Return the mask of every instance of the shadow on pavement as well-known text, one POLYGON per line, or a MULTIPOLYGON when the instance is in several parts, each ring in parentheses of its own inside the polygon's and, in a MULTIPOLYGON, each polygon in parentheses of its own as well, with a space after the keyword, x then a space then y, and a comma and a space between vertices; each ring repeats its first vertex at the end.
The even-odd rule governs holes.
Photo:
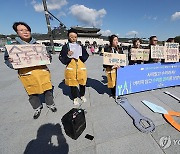
POLYGON ((90 87, 97 91, 99 95, 100 94, 105 94, 106 92, 109 96, 110 94, 110 92, 108 88, 107 89, 107 85, 105 85, 101 82, 98 80, 90 78, 87 79, 87 83, 86 87, 90 87))
MULTIPOLYGON (((97 91, 99 95, 100 94, 105 94, 105 93, 109 95, 110 95, 110 91, 107 87, 107 85, 105 85, 100 81, 95 79, 89 78, 87 80, 86 87, 90 87, 97 91)), ((68 97, 72 100, 73 99, 71 95, 70 88, 69 86, 65 85, 65 81, 63 80, 59 85, 58 87, 61 89, 62 89, 63 94, 67 96, 70 96, 68 97)), ((102 75, 103 79, 103 81, 106 83, 107 80, 105 75, 104 78, 102 75)))
POLYGON ((62 91, 65 96, 69 96, 69 97, 72 101, 73 99, 71 95, 70 87, 65 84, 65 80, 61 80, 63 81, 60 83, 59 82, 58 88, 62 89, 62 91))
POLYGON ((107 77, 104 75, 102 75, 103 80, 100 81, 105 84, 109 81, 107 81, 107 77))
POLYGON ((67 145, 66 140, 63 134, 62 135, 62 130, 60 124, 55 124, 47 123, 49 124, 45 124, 40 127, 37 132, 37 138, 33 140, 30 141, 27 146, 24 152, 24 154, 68 154, 69 148, 68 143, 67 145))

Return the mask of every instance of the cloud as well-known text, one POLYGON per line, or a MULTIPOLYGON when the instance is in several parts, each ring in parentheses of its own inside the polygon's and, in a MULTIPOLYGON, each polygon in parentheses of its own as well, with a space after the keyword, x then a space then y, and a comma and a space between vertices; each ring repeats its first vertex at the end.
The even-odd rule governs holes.
POLYGON ((104 9, 97 10, 85 7, 86 6, 82 5, 75 4, 70 7, 70 13, 80 22, 86 25, 87 26, 91 26, 98 27, 102 25, 102 19, 106 14, 106 10, 104 9))
POLYGON ((37 3, 36 0, 32 0, 31 3, 33 5, 37 3))
POLYGON ((112 30, 100 30, 100 32, 99 33, 103 35, 101 36, 110 36, 114 34, 118 36, 119 38, 119 34, 117 32, 116 34, 112 32, 110 31, 112 30))
POLYGON ((36 0, 32 0, 31 3, 33 5, 37 3, 36 0))
POLYGON ((112 35, 112 32, 109 30, 104 30, 106 31, 101 30, 99 33, 103 35, 101 36, 108 36, 112 35))
MULTIPOLYGON (((47 0, 47 6, 48 10, 60 10, 62 7, 63 6, 68 4, 67 0, 47 0)), ((44 10, 42 3, 39 3, 35 1, 37 0, 32 0, 31 4, 32 4, 35 10, 35 11, 39 12, 43 12, 44 10)))
POLYGON ((157 16, 153 16, 155 17, 151 16, 145 14, 143 18, 145 19, 152 20, 157 20, 159 18, 157 16))
POLYGON ((65 16, 67 15, 63 12, 59 12, 57 15, 57 18, 60 18, 61 16, 65 16))
POLYGON ((175 12, 171 17, 172 20, 176 20, 180 19, 180 12, 175 12))
POLYGON ((157 17, 154 17, 151 19, 156 20, 157 20, 157 17))
POLYGON ((133 36, 138 35, 138 32, 137 31, 130 31, 126 33, 126 36, 131 37, 135 37, 133 36))

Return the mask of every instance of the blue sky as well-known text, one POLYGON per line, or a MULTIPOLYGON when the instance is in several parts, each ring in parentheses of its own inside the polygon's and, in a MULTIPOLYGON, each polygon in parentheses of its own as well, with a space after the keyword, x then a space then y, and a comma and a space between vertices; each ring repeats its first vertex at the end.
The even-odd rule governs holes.
MULTIPOLYGON (((65 24, 69 29, 69 27, 78 25, 79 26, 92 27, 92 26, 100 28, 103 35, 107 35, 116 34, 120 37, 134 37, 136 34, 136 37, 143 37, 147 38, 152 35, 156 35, 159 40, 167 40, 168 37, 180 36, 180 0, 47 0, 48 7, 49 11, 65 24)), ((32 32, 39 33, 47 33, 47 28, 44 14, 42 6, 42 0, 1 0, 0 28, 0 34, 13 34, 15 33, 12 28, 12 24, 16 21, 23 21, 29 24, 32 28, 32 32)), ((52 28, 60 24, 54 19, 51 23, 52 28)))

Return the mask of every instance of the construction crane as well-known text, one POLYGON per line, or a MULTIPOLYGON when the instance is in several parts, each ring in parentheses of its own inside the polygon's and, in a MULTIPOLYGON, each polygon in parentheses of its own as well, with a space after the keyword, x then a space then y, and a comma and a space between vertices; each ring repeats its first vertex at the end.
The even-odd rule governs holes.
POLYGON ((50 23, 49 18, 50 17, 52 17, 57 20, 60 24, 61 27, 62 25, 65 29, 67 27, 56 17, 51 13, 49 12, 47 7, 46 0, 42 0, 45 14, 46 21, 48 30, 49 37, 50 39, 50 43, 52 47, 52 53, 55 54, 55 53, 54 47, 53 36, 50 23))

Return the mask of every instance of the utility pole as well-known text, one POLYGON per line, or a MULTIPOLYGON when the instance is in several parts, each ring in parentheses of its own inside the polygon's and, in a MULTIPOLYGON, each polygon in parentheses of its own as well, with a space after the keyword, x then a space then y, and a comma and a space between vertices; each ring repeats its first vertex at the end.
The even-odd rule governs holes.
POLYGON ((50 38, 50 43, 52 47, 52 53, 55 54, 54 45, 52 33, 49 19, 49 15, 47 7, 46 0, 41 0, 43 1, 43 5, 46 19, 47 26, 48 30, 48 34, 50 38))

